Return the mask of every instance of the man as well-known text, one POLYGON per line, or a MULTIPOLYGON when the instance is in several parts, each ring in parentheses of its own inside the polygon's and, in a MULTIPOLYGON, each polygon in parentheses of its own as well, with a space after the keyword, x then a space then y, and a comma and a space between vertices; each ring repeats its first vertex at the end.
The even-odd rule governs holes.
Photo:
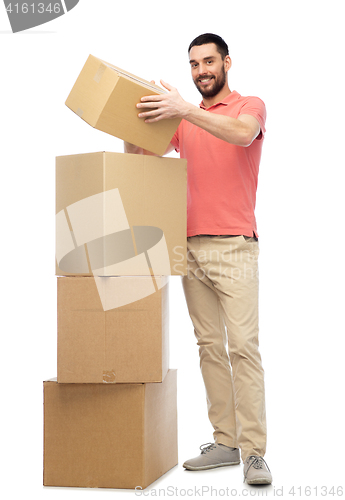
MULTIPOLYGON (((244 479, 250 484, 271 484, 272 476, 263 458, 266 448, 266 430, 264 376, 258 346, 258 237, 254 212, 259 165, 265 130, 266 111, 264 103, 257 97, 244 97, 229 88, 228 74, 231 64, 227 45, 220 36, 205 33, 193 40, 188 50, 193 81, 204 99, 199 108, 183 100, 177 90, 161 80, 162 85, 168 90, 167 94, 143 97, 137 105, 139 116, 148 123, 179 117, 183 119, 166 152, 175 148, 187 162, 188 193, 187 208, 188 275, 183 277, 183 286, 199 349, 201 370, 206 390, 209 418, 213 426, 215 442, 201 447, 201 455, 182 464, 188 470, 203 470, 240 463, 240 449, 244 467, 244 479)), ((138 147, 125 143, 125 151, 129 153, 151 154, 138 147)))

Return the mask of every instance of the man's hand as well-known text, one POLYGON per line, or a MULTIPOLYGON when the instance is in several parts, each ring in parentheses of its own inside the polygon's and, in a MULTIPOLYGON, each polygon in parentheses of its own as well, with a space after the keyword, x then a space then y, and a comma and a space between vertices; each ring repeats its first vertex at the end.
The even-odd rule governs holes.
POLYGON ((125 141, 124 142, 124 152, 130 154, 143 154, 143 152, 142 148, 140 148, 132 144, 125 141))
POLYGON ((138 116, 145 119, 145 123, 153 123, 165 119, 182 118, 187 115, 190 104, 183 100, 176 88, 161 80, 160 82, 164 88, 168 90, 168 94, 162 94, 142 97, 141 102, 137 104, 137 108, 141 110, 138 116), (149 112, 144 110, 148 108, 152 109, 149 112))

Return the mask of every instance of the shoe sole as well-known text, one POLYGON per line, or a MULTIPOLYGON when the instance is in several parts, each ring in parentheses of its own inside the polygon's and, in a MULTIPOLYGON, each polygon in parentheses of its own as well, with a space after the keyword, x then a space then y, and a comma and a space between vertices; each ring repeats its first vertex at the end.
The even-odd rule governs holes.
POLYGON ((188 470, 196 471, 201 470, 205 470, 212 469, 220 467, 236 465, 240 464, 240 460, 235 462, 223 463, 219 464, 203 466, 196 467, 184 464, 183 465, 184 468, 188 470))
POLYGON ((254 478, 256 479, 248 480, 248 479, 246 480, 248 485, 257 484, 271 484, 272 482, 273 481, 267 478, 254 478))

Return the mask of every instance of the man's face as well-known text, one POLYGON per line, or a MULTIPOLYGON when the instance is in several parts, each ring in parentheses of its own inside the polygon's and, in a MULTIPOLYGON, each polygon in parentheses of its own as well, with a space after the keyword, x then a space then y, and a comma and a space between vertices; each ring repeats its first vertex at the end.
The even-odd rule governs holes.
POLYGON ((192 47, 189 54, 192 76, 195 85, 203 97, 208 98, 216 96, 223 88, 226 82, 226 76, 227 58, 223 60, 214 43, 197 46, 192 47))

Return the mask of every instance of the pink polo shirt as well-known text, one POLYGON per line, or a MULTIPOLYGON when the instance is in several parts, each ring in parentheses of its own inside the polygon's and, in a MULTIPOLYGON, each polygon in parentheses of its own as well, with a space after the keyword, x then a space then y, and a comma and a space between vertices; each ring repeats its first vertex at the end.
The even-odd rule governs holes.
POLYGON ((258 236, 255 215, 256 194, 260 159, 265 131, 266 110, 263 101, 256 97, 243 97, 233 90, 224 100, 206 109, 201 102, 200 107, 208 112, 225 115, 235 118, 242 114, 248 114, 254 116, 259 122, 262 131, 249 147, 236 146, 219 139, 202 129, 184 120, 183 119, 171 141, 181 158, 187 158, 187 236, 192 236, 200 234, 221 235, 237 235, 258 236))

